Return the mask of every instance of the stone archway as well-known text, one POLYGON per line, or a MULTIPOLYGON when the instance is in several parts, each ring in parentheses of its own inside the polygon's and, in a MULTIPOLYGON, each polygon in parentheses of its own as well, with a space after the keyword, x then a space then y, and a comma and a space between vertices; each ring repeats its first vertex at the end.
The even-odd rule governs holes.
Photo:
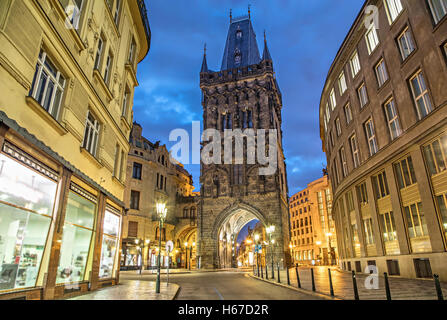
POLYGON ((276 233, 274 236, 278 241, 278 246, 275 250, 275 254, 277 261, 282 260, 284 251, 282 249, 283 242, 282 229, 276 217, 271 215, 267 215, 256 207, 240 200, 238 200, 228 206, 216 215, 214 220, 209 229, 201 229, 206 232, 199 233, 199 248, 198 252, 203 263, 199 262, 202 268, 208 269, 213 268, 237 268, 237 256, 232 256, 236 251, 235 243, 237 235, 246 224, 253 220, 258 220, 264 227, 273 224, 278 226, 276 233))

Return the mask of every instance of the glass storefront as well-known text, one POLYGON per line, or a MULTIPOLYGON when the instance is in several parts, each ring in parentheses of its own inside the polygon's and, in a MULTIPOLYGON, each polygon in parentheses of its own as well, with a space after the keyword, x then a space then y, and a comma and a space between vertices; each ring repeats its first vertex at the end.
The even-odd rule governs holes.
POLYGON ((100 265, 99 276, 101 278, 109 278, 113 276, 114 267, 115 263, 118 244, 119 232, 120 221, 120 217, 114 214, 106 209, 104 218, 103 231, 103 235, 102 244, 100 265))
POLYGON ((57 283, 64 283, 79 282, 85 280, 85 271, 92 238, 95 219, 96 207, 95 203, 71 190, 68 197, 65 221, 63 229, 63 235, 59 265, 57 271, 57 283))
POLYGON ((0 153, 0 290, 35 287, 39 270, 51 221, 57 186, 56 182, 39 174, 35 171, 0 153))

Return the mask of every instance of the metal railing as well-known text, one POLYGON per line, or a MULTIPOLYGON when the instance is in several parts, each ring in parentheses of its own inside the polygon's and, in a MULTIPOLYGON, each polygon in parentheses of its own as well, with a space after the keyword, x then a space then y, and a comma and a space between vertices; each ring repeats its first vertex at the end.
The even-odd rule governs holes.
POLYGON ((137 0, 140 13, 143 23, 145 31, 147 41, 148 45, 148 53, 150 49, 151 37, 151 31, 147 15, 147 9, 144 0, 137 0))

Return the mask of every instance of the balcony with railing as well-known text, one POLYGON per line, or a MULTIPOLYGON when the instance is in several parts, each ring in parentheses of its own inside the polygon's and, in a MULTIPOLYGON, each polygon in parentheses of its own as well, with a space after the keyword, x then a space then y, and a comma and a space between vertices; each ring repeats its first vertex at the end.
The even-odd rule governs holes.
POLYGON ((148 45, 148 51, 149 53, 151 38, 151 31, 147 15, 147 9, 144 0, 137 0, 140 13, 143 23, 147 41, 148 45))

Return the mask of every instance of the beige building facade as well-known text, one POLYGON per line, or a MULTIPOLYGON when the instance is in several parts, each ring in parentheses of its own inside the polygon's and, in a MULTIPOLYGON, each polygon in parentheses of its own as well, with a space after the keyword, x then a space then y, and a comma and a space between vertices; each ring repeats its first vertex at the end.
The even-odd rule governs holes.
POLYGON ((90 1, 84 0, 5 0, 0 2, 0 217, 0 299, 51 299, 67 297, 117 283, 119 279, 119 253, 125 175, 120 168, 129 149, 128 138, 132 121, 132 103, 134 87, 138 85, 136 74, 137 64, 144 59, 149 50, 151 36, 144 2, 135 0, 90 1))
POLYGON ((192 177, 179 162, 172 159, 165 145, 161 146, 159 142, 153 143, 142 136, 142 127, 134 122, 130 138, 130 149, 126 169, 126 185, 124 201, 128 210, 123 223, 123 233, 121 259, 121 269, 125 270, 142 268, 147 269, 153 269, 157 267, 160 234, 159 227, 159 219, 156 213, 156 203, 164 203, 167 208, 167 216, 161 231, 162 246, 160 263, 163 268, 169 266, 173 268, 196 267, 196 254, 197 208, 192 177), (170 253, 166 252, 166 241, 174 241, 174 250, 170 253))
POLYGON ((337 242, 335 224, 332 215, 332 191, 328 175, 324 175, 323 177, 308 184, 307 188, 291 196, 289 200, 291 242, 289 246, 292 252, 292 263, 300 265, 332 265, 336 263, 338 257, 337 250, 337 242))
POLYGON ((447 13, 444 1, 432 0, 417 1, 395 0, 367 1, 342 45, 330 69, 321 99, 320 110, 320 125, 323 148, 327 156, 329 173, 334 191, 334 218, 337 230, 340 265, 343 269, 364 272, 366 267, 372 265, 377 267, 380 273, 411 278, 430 278, 437 273, 442 281, 447 281, 447 262, 446 241, 447 219, 446 201, 447 185, 446 157, 447 153, 447 65, 446 54, 447 32, 447 13), (364 10, 369 4, 378 7, 377 24, 365 24, 364 10))

